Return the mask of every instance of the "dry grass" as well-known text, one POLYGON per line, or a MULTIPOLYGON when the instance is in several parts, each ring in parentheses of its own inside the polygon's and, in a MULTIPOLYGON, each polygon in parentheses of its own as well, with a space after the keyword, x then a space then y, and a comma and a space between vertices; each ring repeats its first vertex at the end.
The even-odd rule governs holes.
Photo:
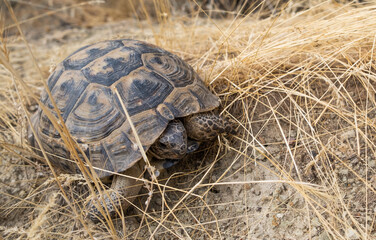
MULTIPOLYGON (((5 202, 0 204, 0 228, 6 237, 24 239, 77 238, 169 238, 196 239, 200 237, 217 238, 239 237, 257 239, 259 231, 257 227, 265 228, 266 237, 286 236, 277 234, 304 223, 306 231, 304 239, 328 237, 334 239, 375 239, 375 209, 376 205, 375 174, 376 167, 375 156, 376 75, 374 46, 376 41, 376 4, 357 5, 327 1, 290 2, 282 3, 274 14, 265 18, 259 6, 252 6, 246 15, 231 12, 224 18, 197 17, 203 15, 195 0, 190 3, 191 14, 169 11, 170 2, 159 0, 152 15, 146 5, 137 10, 128 2, 129 12, 143 15, 136 20, 111 21, 102 26, 102 20, 95 24, 80 24, 76 18, 72 19, 82 32, 78 33, 65 28, 39 33, 43 37, 29 39, 21 34, 13 35, 0 34, 0 106, 0 146, 2 147, 0 193, 5 202), (83 166, 85 162, 75 154, 73 158, 82 168, 85 177, 60 175, 51 166, 47 168, 30 160, 32 153, 25 140, 25 129, 29 122, 29 110, 39 101, 37 97, 48 75, 49 69, 65 58, 68 54, 83 45, 106 39, 114 39, 123 37, 147 40, 179 55, 196 69, 208 85, 222 100, 221 112, 239 123, 239 134, 231 138, 222 137, 213 145, 189 158, 193 163, 184 165, 189 171, 176 167, 172 176, 153 182, 144 181, 147 189, 140 193, 140 200, 134 204, 135 211, 119 221, 108 220, 95 226, 84 219, 83 203, 89 191, 86 182, 93 179, 97 188, 107 191, 83 166), (254 189, 272 187, 289 193, 274 195, 266 212, 259 214, 252 206, 254 189), (241 190, 239 194, 219 198, 212 193, 219 190, 223 196, 225 187, 241 190), (280 212, 300 218, 286 227, 280 212), (237 206, 241 211, 215 211, 223 206, 237 206), (149 200, 150 196, 162 199, 157 209, 149 200), (254 178, 256 171, 264 171, 268 178, 254 178), (8 172, 18 172, 19 176, 8 176, 8 172), (263 224, 270 214, 270 225, 263 224), (59 44, 54 44, 53 39, 59 39, 59 44), (39 46, 43 41, 48 47, 39 46), (301 199, 300 205, 293 199, 301 199)), ((51 115, 65 142, 74 153, 77 148, 63 123, 51 115)), ((87 2, 76 4, 72 2, 63 7, 85 12, 87 2)), ((5 4, 1 16, 12 15, 5 4)), ((95 10, 102 9, 104 15, 111 11, 100 5, 95 10)), ((268 1, 260 1, 264 9, 268 1)), ((58 14, 60 7, 49 14, 58 14)), ((81 16, 91 15, 92 9, 81 16)), ((18 24, 14 19, 8 26, 18 24)))

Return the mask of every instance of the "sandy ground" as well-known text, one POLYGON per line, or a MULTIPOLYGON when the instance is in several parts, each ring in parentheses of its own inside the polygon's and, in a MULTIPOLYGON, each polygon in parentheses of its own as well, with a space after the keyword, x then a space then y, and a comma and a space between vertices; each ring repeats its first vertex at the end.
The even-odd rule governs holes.
MULTIPOLYGON (((155 189, 145 219, 142 212, 149 192, 144 186, 136 203, 137 208, 127 209, 124 225, 120 219, 115 220, 113 227, 88 222, 83 226, 73 211, 62 199, 61 192, 47 166, 30 162, 30 155, 25 150, 5 145, 1 148, 0 187, 0 236, 6 239, 87 239, 91 237, 98 239, 110 239, 116 236, 143 239, 150 237, 161 221, 169 212, 166 205, 170 208, 176 207, 154 234, 155 239, 308 239, 327 240, 339 235, 346 239, 365 239, 361 228, 349 220, 355 217, 358 223, 367 227, 368 237, 376 237, 374 227, 375 193, 365 187, 363 179, 374 185, 376 180, 374 173, 376 166, 373 152, 368 152, 362 141, 358 141, 357 133, 348 122, 334 114, 325 114, 315 130, 332 154, 326 158, 331 161, 320 165, 319 160, 324 153, 309 139, 299 141, 302 130, 311 131, 308 125, 306 129, 294 127, 290 122, 273 120, 273 112, 265 105, 256 103, 250 111, 252 116, 251 126, 247 126, 255 138, 246 138, 242 136, 222 138, 218 141, 204 145, 199 152, 187 157, 182 163, 163 174, 160 181, 181 191, 166 189, 164 200, 155 189), (342 196, 345 203, 333 198, 325 187, 331 186, 342 196), (329 166, 334 179, 323 179, 319 173, 329 166), (331 218, 336 222, 349 222, 333 228, 326 227, 331 218), (293 184, 284 178, 286 172, 293 180, 293 184), (185 194, 193 188, 196 189, 189 195, 185 194), (306 202, 308 195, 313 202, 306 202), (365 168, 364 159, 369 163, 365 168), (331 214, 338 211, 342 214, 331 214)), ((73 50, 102 39, 131 38, 153 41, 155 35, 146 22, 137 23, 131 19, 88 28, 64 28, 51 30, 47 35, 30 37, 29 43, 45 78, 53 67, 73 50)), ((12 101, 16 96, 8 73, 2 69, 3 78, 9 83, 3 85, 10 94, 0 95, 5 110, 1 116, 2 123, 0 135, 3 143, 23 145, 26 121, 21 108, 12 101), (13 125, 6 125, 3 121, 12 121, 13 125)), ((39 78, 22 40, 14 40, 8 44, 12 64, 30 86, 33 93, 40 94, 43 85, 34 80, 39 78)), ((81 206, 87 194, 87 185, 80 175, 60 175, 60 180, 67 195, 77 206, 81 206)), ((355 81, 347 81, 346 88, 353 100, 362 106, 365 96, 355 81)), ((270 93, 275 101, 268 104, 275 105, 282 101, 284 94, 270 93)), ((288 105, 281 105, 279 111, 287 116, 294 116, 288 105)), ((229 110, 235 117, 243 114, 244 109, 240 106, 229 110)), ((194 57, 176 52, 192 64, 196 63, 194 57)), ((317 87, 317 96, 324 95, 326 89, 317 87)), ((371 110, 368 117, 372 120, 376 112, 371 110)), ((265 99, 259 102, 268 103, 265 99)))

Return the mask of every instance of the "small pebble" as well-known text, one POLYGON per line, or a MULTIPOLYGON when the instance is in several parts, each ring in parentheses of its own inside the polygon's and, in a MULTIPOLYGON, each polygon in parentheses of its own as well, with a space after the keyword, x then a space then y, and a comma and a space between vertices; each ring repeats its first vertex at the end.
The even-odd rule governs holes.
POLYGON ((349 228, 347 229, 345 235, 346 233, 346 238, 351 239, 359 239, 357 232, 353 229, 351 228, 349 228))
POLYGON ((371 160, 369 161, 368 162, 368 167, 373 168, 375 168, 376 166, 376 160, 371 160))

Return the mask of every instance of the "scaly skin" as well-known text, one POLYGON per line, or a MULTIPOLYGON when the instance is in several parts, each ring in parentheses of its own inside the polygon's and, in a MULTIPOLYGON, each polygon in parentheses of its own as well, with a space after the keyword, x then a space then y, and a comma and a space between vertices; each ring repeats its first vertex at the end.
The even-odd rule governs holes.
POLYGON ((235 133, 234 124, 228 120, 212 112, 205 112, 203 113, 194 114, 183 119, 184 123, 179 120, 174 120, 169 123, 166 129, 154 144, 150 148, 149 152, 155 157, 159 159, 182 159, 186 154, 197 150, 200 142, 211 140, 223 133, 233 134, 235 133))
POLYGON ((180 120, 174 120, 170 121, 166 129, 154 144, 150 147, 149 151, 153 157, 160 159, 181 159, 186 155, 187 151, 187 136, 186 131, 183 124, 180 120))
MULTIPOLYGON (((116 210, 119 211, 127 209, 131 204, 134 200, 140 190, 142 186, 142 182, 138 181, 134 179, 118 175, 114 175, 111 186, 111 190, 107 190, 108 195, 103 193, 103 198, 97 194, 94 195, 98 198, 97 200, 91 199, 87 205, 88 210, 87 217, 94 222, 99 222, 103 217, 98 208, 100 204, 103 211, 106 213, 106 207, 109 215, 112 219, 116 214, 116 210)), ((141 160, 121 174, 129 176, 136 178, 140 177, 143 171, 144 162, 141 158, 141 160)))
POLYGON ((187 132, 188 137, 195 140, 200 141, 208 141, 213 139, 219 135, 223 133, 234 134, 235 132, 235 127, 233 123, 226 119, 218 115, 211 112, 204 112, 202 113, 198 113, 184 118, 184 125, 187 132))

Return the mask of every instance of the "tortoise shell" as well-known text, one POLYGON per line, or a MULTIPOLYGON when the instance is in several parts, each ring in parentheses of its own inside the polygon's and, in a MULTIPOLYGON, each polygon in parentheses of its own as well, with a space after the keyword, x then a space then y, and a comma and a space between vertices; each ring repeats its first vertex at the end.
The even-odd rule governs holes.
MULTIPOLYGON (((132 131, 121 104, 125 106, 136 129, 141 142, 145 151, 153 144, 166 128, 169 121, 196 113, 211 110, 219 106, 220 100, 208 90, 196 72, 180 58, 173 54, 156 46, 140 41, 123 39, 106 41, 83 47, 69 56, 59 64, 48 80, 48 86, 64 121, 71 135, 83 150, 100 177, 110 176, 112 172, 122 172, 129 168, 136 162, 142 158, 132 131), (118 91, 120 97, 115 93, 114 88, 118 91)), ((54 166, 71 173, 76 173, 80 172, 75 162, 68 159, 70 154, 53 125, 45 113, 40 108, 32 118, 33 124, 45 150, 53 155, 48 158, 54 166)), ((41 95, 41 101, 56 117, 57 115, 46 92, 41 95)))

